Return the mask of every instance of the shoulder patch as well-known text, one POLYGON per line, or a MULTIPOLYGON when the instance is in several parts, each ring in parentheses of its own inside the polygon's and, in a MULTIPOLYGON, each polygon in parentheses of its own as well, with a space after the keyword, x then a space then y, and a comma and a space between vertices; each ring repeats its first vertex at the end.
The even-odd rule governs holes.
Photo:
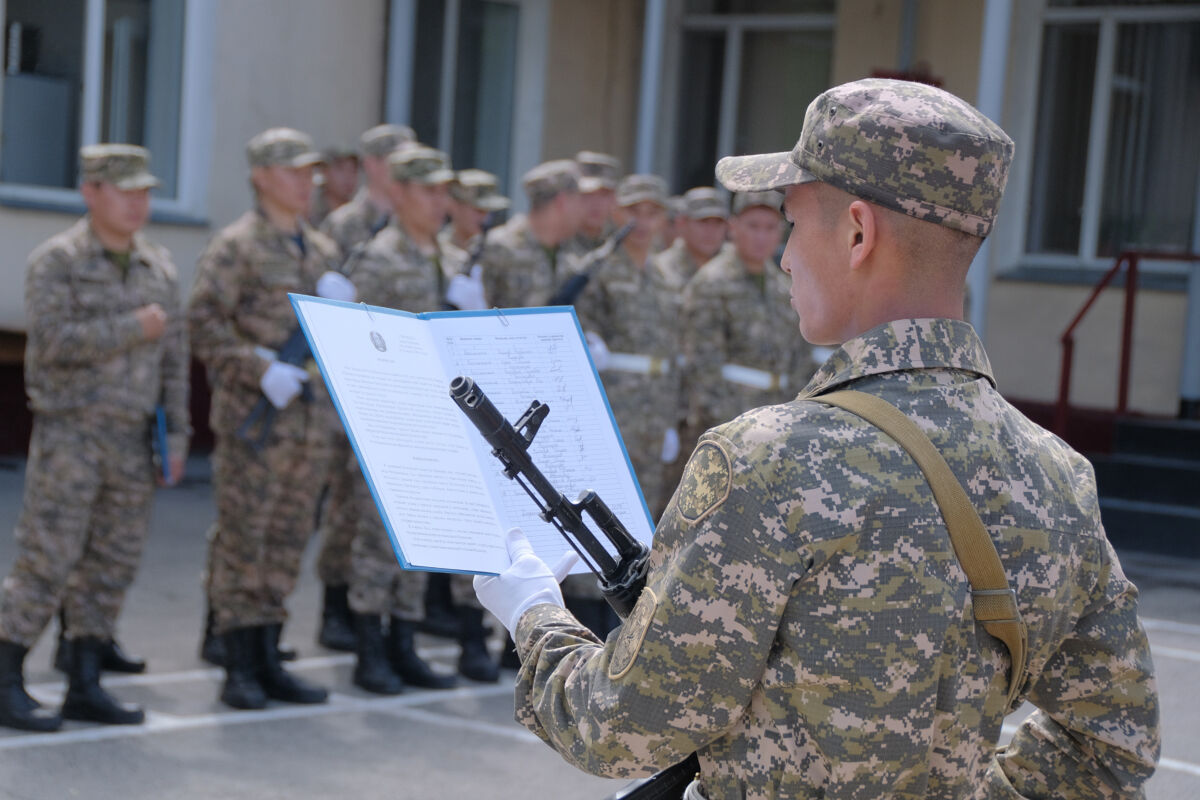
POLYGON ((614 646, 614 650, 609 662, 608 677, 612 680, 617 680, 624 676, 632 666, 640 650, 641 645, 654 618, 659 600, 651 589, 644 587, 633 610, 623 624, 614 646))
POLYGON ((687 463, 677 494, 677 504, 679 515, 693 525, 721 505, 729 496, 731 484, 731 465, 728 453, 715 442, 705 441, 698 446, 687 463))

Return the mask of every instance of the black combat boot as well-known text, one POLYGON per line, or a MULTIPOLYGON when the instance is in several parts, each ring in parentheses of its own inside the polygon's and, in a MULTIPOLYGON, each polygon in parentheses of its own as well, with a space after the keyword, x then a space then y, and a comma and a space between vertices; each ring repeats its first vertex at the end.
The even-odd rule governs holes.
POLYGON ((374 614, 356 614, 357 661, 353 676, 354 684, 372 693, 384 695, 396 695, 403 691, 404 683, 393 669, 387 655, 381 616, 374 614))
POLYGON ((325 586, 321 622, 318 640, 320 645, 333 650, 348 652, 356 652, 354 616, 348 601, 348 585, 325 586))
POLYGON ((214 614, 210 605, 207 610, 206 614, 202 644, 200 650, 201 659, 215 666, 226 666, 226 645, 227 637, 217 636, 214 632, 214 614))
POLYGON ((416 653, 414 638, 416 623, 393 616, 390 620, 389 632, 388 655, 394 670, 407 685, 424 688, 439 689, 453 688, 458 683, 454 675, 439 675, 416 653))
MULTIPOLYGON (((105 671, 132 674, 144 673, 146 667, 146 661, 138 657, 130 656, 125 653, 114 637, 104 642, 101 654, 101 669, 105 671)), ((54 668, 65 673, 69 670, 71 642, 65 636, 66 624, 65 613, 60 610, 59 617, 59 633, 54 660, 54 668)))
POLYGON ((6 640, 0 640, 0 725, 25 731, 48 732, 56 731, 61 727, 62 717, 58 714, 43 708, 25 690, 23 675, 23 664, 28 648, 6 640))
POLYGON ((461 648, 458 670, 461 675, 472 680, 487 683, 496 683, 499 678, 499 667, 487 648, 487 630, 483 623, 483 610, 459 605, 456 609, 459 625, 458 640, 461 648))
POLYGON ((302 704, 314 704, 326 702, 328 698, 328 691, 323 687, 309 683, 284 670, 278 647, 282 628, 281 622, 258 627, 259 637, 259 682, 268 697, 281 701, 302 704))
POLYGON ((258 677, 259 670, 260 630, 255 627, 242 627, 215 638, 220 639, 226 678, 220 697, 223 703, 237 709, 256 710, 266 708, 267 697, 258 677))
POLYGON ((99 682, 104 641, 97 637, 82 637, 71 642, 71 657, 68 670, 68 689, 62 707, 62 716, 67 719, 87 721, 113 725, 124 725, 141 724, 145 719, 144 711, 139 706, 118 701, 101 687, 99 682))
POLYGON ((417 629, 427 634, 448 638, 456 638, 459 634, 459 623, 451 597, 450 576, 445 573, 429 573, 424 598, 424 618, 417 623, 417 629))

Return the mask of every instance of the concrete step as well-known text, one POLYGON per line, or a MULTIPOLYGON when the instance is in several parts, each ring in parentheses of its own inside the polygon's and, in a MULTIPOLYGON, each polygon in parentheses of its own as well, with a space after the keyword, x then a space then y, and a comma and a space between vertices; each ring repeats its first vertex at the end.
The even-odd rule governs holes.
POLYGON ((1102 521, 1109 538, 1114 547, 1191 559, 1200 559, 1200 508, 1107 497, 1102 496, 1100 501, 1102 521))
POLYGON ((1142 455, 1189 461, 1200 463, 1200 421, 1189 420, 1121 418, 1116 422, 1112 451, 1115 454, 1142 455))
POLYGON ((1200 508, 1200 461, 1156 456, 1116 454, 1091 456, 1091 460, 1095 468, 1098 490, 1102 497, 1200 508))

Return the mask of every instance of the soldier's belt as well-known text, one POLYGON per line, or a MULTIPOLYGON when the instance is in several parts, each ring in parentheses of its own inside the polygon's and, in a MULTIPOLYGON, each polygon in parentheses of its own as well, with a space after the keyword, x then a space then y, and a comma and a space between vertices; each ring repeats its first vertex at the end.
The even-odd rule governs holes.
POLYGON ((667 374, 671 371, 671 359, 641 354, 610 352, 608 362, 605 368, 606 371, 620 371, 647 375, 656 377, 667 374))
POLYGON ((788 385, 788 375, 782 375, 763 370, 732 363, 727 363, 721 366, 721 375, 724 380, 760 390, 771 390, 786 389, 788 385))

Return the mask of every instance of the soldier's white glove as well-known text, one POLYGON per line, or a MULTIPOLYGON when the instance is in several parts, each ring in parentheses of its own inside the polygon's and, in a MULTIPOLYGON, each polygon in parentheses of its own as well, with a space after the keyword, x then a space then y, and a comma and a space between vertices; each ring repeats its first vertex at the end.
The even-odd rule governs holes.
POLYGON ((317 294, 323 298, 347 302, 354 302, 357 297, 356 287, 347 277, 337 271, 328 271, 321 275, 316 284, 317 294))
POLYGON ((672 463, 678 458, 680 451, 680 441, 677 429, 673 427, 665 430, 662 446, 661 458, 662 463, 668 464, 672 463))
POLYGON ((505 541, 511 565, 497 576, 475 575, 473 585, 480 603, 498 618, 514 638, 518 623, 525 612, 534 606, 545 603, 565 607, 559 583, 568 575, 578 558, 575 552, 567 552, 556 564, 553 569, 534 553, 532 546, 520 528, 511 528, 506 535, 505 541))
POLYGON ((601 336, 593 331, 587 331, 585 335, 591 357, 597 371, 604 371, 608 366, 610 359, 610 352, 601 336))
POLYGON ((272 361, 260 379, 260 386, 264 394, 277 409, 283 409, 302 392, 303 383, 309 379, 308 373, 302 368, 279 361, 272 361))
POLYGON ((451 280, 446 292, 446 301, 462 310, 478 310, 487 309, 487 305, 482 278, 482 267, 477 264, 471 267, 469 275, 457 274, 451 280))

